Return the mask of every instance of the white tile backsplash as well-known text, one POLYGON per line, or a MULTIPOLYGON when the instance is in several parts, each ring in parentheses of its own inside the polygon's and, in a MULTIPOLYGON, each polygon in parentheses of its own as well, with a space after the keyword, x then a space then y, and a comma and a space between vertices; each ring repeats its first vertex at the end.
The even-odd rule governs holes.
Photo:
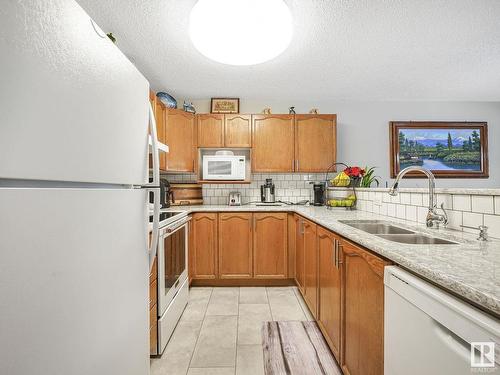
MULTIPOLYGON (((437 201, 436 203, 437 207, 441 207, 441 204, 444 204, 444 208, 447 209, 454 209, 452 196, 449 194, 437 194, 437 201)), ((427 196, 427 203, 428 201, 428 194, 427 196)))
POLYGON ((416 223, 417 219, 417 207, 415 206, 406 206, 406 220, 415 221, 416 223))
POLYGON ((484 215, 484 223, 488 228, 488 232, 489 236, 497 238, 500 238, 500 216, 498 215, 484 215))
MULTIPOLYGON (((484 216, 483 214, 468 212, 463 212, 463 225, 466 226, 470 227, 477 228, 481 225, 483 225, 483 220, 484 216)), ((478 231, 474 229, 468 228, 464 228, 462 229, 466 232, 473 233, 478 233, 478 231)))
POLYGON ((411 194, 409 193, 401 193, 400 196, 400 203, 406 205, 412 204, 411 203, 411 194))
POLYGON ((455 229, 460 230, 464 229, 460 226, 463 224, 463 213, 464 212, 460 211, 449 210, 448 212, 447 210, 448 218, 448 223, 447 227, 451 229, 455 229))
POLYGON ((429 208, 420 206, 421 207, 417 207, 417 221, 422 224, 426 222, 426 220, 428 212, 428 209, 429 208))
MULTIPOLYGON (((494 238, 500 238, 500 196, 486 195, 480 195, 476 192, 472 195, 443 193, 437 195, 436 202, 438 206, 443 203, 449 218, 448 228, 464 231, 477 234, 477 230, 464 228, 461 225, 476 227, 483 224, 491 227, 490 236, 494 238)), ((373 189, 371 190, 361 190, 358 194, 358 209, 380 214, 385 216, 401 218, 412 222, 425 223, 428 211, 428 194, 416 192, 402 192, 398 195, 399 199, 394 199, 385 191, 373 189)))
POLYGON ((411 193, 411 205, 418 206, 422 206, 423 204, 423 198, 421 193, 411 193))
POLYGON ((472 211, 475 212, 481 213, 494 214, 494 197, 492 196, 472 196, 472 211))
MULTIPOLYGON (((251 175, 251 184, 204 184, 202 189, 205 204, 227 204, 228 194, 233 191, 239 191, 242 195, 242 199, 243 203, 254 201, 260 201, 260 185, 264 184, 266 178, 272 178, 276 188, 276 199, 295 203, 302 200, 310 200, 312 196, 312 185, 308 182, 318 180, 324 180, 325 173, 313 174, 274 174, 258 173, 251 175)), ((192 182, 196 181, 196 175, 192 174, 171 174, 166 177, 171 182, 192 182)))
MULTIPOLYGON (((316 180, 324 180, 324 173, 314 174, 273 174, 260 173, 252 175, 252 182, 248 184, 203 184, 204 203, 209 204, 227 204, 228 193, 232 191, 238 191, 242 193, 242 199, 243 203, 260 200, 260 185, 264 183, 266 178, 272 178, 276 186, 277 199, 296 203, 303 200, 310 200, 312 196, 312 187, 308 182, 316 180)), ((500 196, 485 192, 483 196, 477 192, 469 195, 465 194, 442 193, 437 195, 437 206, 443 203, 449 217, 449 228, 474 233, 478 231, 460 227, 462 225, 476 227, 483 224, 489 227, 489 235, 494 238, 500 238, 500 196)), ((425 223, 428 211, 428 194, 419 192, 401 192, 396 197, 391 197, 386 189, 357 189, 358 203, 358 209, 386 216, 399 218, 414 222, 425 223)), ((172 182, 179 182, 196 181, 196 174, 177 174, 166 176, 172 182)), ((347 191, 335 190, 340 195, 345 195, 347 191)))
POLYGON ((453 208, 454 210, 467 211, 471 211, 471 196, 469 195, 453 195, 453 208))

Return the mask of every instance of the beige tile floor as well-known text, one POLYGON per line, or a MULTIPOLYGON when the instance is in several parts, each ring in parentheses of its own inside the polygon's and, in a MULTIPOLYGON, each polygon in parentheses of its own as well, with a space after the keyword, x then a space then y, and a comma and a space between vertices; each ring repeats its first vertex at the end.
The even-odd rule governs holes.
POLYGON ((151 359, 151 375, 264 375, 261 338, 261 326, 263 321, 276 320, 282 321, 293 320, 314 320, 296 287, 227 287, 221 288, 196 287, 191 289, 189 302, 161 358, 151 359))

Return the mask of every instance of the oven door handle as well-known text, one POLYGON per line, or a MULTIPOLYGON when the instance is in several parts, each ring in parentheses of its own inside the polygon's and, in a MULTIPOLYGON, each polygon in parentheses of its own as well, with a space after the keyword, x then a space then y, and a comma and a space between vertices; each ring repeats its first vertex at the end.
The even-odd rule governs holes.
POLYGON ((183 219, 181 219, 179 223, 175 223, 175 226, 173 227, 168 227, 168 225, 164 231, 165 232, 167 236, 171 235, 176 232, 188 223, 191 219, 191 217, 187 217, 183 219))

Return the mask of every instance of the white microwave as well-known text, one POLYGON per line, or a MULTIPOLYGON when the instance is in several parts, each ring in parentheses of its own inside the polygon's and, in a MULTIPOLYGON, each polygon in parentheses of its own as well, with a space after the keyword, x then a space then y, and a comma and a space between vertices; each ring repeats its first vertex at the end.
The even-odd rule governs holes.
POLYGON ((225 155, 203 155, 203 180, 245 180, 246 167, 245 156, 225 155))

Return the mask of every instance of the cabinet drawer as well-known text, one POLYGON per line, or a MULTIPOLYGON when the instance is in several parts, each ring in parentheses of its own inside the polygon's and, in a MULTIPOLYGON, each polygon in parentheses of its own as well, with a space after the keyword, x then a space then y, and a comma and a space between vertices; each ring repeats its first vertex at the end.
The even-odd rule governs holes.
POLYGON ((157 300, 157 280, 154 280, 150 285, 149 295, 150 297, 150 308, 151 308, 156 304, 157 300))

